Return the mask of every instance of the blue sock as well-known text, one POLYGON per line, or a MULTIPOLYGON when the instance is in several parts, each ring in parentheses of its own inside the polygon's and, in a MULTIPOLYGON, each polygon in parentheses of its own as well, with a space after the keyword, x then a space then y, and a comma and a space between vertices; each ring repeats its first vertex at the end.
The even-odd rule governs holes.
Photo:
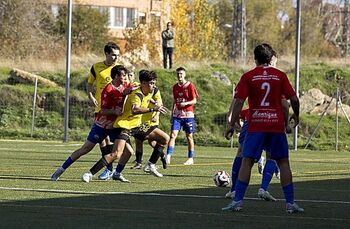
POLYGON ((241 166, 242 161, 242 157, 235 157, 232 167, 231 180, 232 181, 231 188, 231 192, 235 191, 236 182, 238 177, 239 170, 241 166))
POLYGON ((286 203, 288 203, 293 204, 294 202, 294 187, 293 183, 291 183, 283 187, 284 197, 285 195, 286 203))
POLYGON ((167 151, 167 155, 172 155, 174 150, 174 147, 170 146, 168 146, 167 151))
POLYGON ((116 168, 116 173, 121 173, 125 167, 126 166, 118 163, 117 167, 116 168))
POLYGON ((72 157, 68 157, 64 163, 62 164, 62 168, 65 169, 66 169, 72 164, 73 164, 74 161, 70 158, 72 157))
POLYGON ((263 173, 261 186, 262 190, 263 188, 266 192, 273 176, 274 172, 276 168, 276 162, 273 160, 269 160, 271 159, 267 160, 264 168, 263 173))
POLYGON ((194 154, 194 151, 190 150, 188 152, 188 158, 193 158, 194 154))
POLYGON ((239 202, 237 201, 242 201, 243 199, 248 186, 248 183, 243 182, 238 179, 237 179, 236 183, 235 192, 236 190, 235 195, 234 201, 239 202))

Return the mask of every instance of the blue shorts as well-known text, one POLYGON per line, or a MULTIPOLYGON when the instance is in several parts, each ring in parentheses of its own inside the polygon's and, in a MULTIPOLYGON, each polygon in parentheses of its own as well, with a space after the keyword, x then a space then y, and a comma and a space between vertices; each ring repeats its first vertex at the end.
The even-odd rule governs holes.
POLYGON ((195 131, 195 123, 194 118, 179 118, 173 117, 172 120, 171 131, 176 130, 181 130, 181 126, 182 127, 184 131, 188 134, 194 133, 195 131))
POLYGON ((108 135, 108 130, 99 126, 94 123, 87 138, 87 140, 93 143, 98 144, 96 143, 101 143, 108 135))
POLYGON ((244 143, 243 152, 243 157, 253 158, 257 160, 261 157, 262 152, 264 149, 270 152, 271 156, 271 159, 277 160, 289 157, 288 146, 287 138, 285 133, 277 133, 255 132, 247 132, 244 143))
POLYGON ((248 126, 248 122, 246 121, 244 121, 240 131, 239 137, 238 141, 241 146, 243 147, 243 145, 247 132, 248 126))

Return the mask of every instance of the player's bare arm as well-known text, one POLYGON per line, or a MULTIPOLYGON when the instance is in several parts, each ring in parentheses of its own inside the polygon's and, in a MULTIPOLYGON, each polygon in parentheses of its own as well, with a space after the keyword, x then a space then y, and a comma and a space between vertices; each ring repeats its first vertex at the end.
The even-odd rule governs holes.
POLYGON ((96 99, 93 94, 93 84, 87 83, 87 86, 86 86, 88 97, 90 100, 94 105, 95 106, 97 107, 98 105, 98 103, 96 99))
POLYGON ((231 118, 229 122, 227 122, 227 124, 225 132, 225 138, 229 140, 232 136, 236 127, 237 123, 239 120, 239 115, 242 108, 244 104, 244 100, 238 98, 234 98, 236 99, 233 99, 233 103, 232 110, 230 108, 229 115, 231 112, 231 118))
POLYGON ((290 98, 291 106, 294 113, 291 116, 289 120, 293 120, 294 122, 293 128, 295 128, 299 123, 299 114, 300 104, 299 100, 297 96, 294 96, 290 98))

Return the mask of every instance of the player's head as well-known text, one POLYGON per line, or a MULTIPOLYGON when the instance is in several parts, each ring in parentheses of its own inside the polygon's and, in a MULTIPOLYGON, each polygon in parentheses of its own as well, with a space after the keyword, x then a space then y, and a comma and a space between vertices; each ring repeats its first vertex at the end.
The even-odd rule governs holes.
POLYGON ((172 25, 172 22, 167 22, 166 26, 167 24, 167 29, 171 29, 172 25))
POLYGON ((111 70, 111 77, 113 80, 116 79, 121 82, 125 82, 127 79, 127 69, 122 65, 118 65, 114 66, 111 70))
POLYGON ((113 42, 109 42, 105 45, 104 50, 104 51, 106 58, 105 64, 107 65, 111 65, 114 64, 120 55, 120 49, 118 45, 117 45, 113 42))
POLYGON ((176 75, 179 83, 182 84, 186 82, 185 78, 186 76, 186 71, 184 67, 180 67, 176 69, 176 75))
POLYGON ((134 73, 135 68, 133 67, 128 67, 128 72, 127 73, 129 82, 131 83, 135 81, 135 71, 134 73))
POLYGON ((254 58, 256 62, 257 65, 270 64, 273 55, 273 51, 274 52, 272 48, 269 44, 265 43, 264 43, 255 47, 254 52, 254 58))
POLYGON ((153 71, 144 70, 140 70, 139 75, 139 80, 141 84, 141 89, 143 93, 147 94, 153 91, 155 87, 157 78, 157 74, 153 71))

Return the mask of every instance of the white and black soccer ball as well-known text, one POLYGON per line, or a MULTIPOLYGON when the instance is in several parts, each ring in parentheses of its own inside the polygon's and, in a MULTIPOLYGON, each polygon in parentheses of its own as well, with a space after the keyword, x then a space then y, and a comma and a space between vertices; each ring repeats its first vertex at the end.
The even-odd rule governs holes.
POLYGON ((227 172, 222 170, 223 171, 218 171, 214 176, 213 178, 214 182, 217 187, 225 187, 229 186, 231 182, 229 174, 227 172))

